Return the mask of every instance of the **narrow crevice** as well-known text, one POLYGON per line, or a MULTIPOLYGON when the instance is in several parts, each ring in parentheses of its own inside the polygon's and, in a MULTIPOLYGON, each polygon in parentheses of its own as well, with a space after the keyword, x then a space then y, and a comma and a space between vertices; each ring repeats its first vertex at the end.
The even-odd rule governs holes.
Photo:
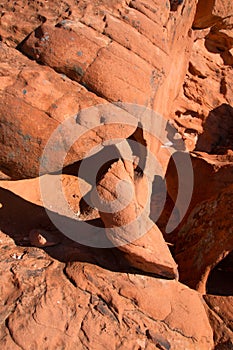
POLYGON ((171 348, 171 344, 164 338, 159 334, 155 334, 148 329, 146 329, 146 335, 147 339, 152 341, 156 346, 156 348, 160 349, 161 350, 169 350, 171 348))
POLYGON ((9 325, 9 316, 5 321, 5 325, 13 342, 22 350, 25 350, 16 340, 12 331, 9 325))
MULTIPOLYGON (((104 307, 105 306, 106 306, 108 310, 110 318, 111 316, 112 318, 112 319, 120 324, 120 322, 118 318, 118 314, 117 311, 114 310, 113 306, 109 305, 111 304, 105 300, 102 295, 98 294, 97 295, 97 296, 102 303, 104 307)), ((101 311, 104 309, 98 308, 97 304, 94 308, 98 311, 103 315, 106 315, 106 312, 101 311)))
POLYGON ((209 275, 206 286, 207 292, 207 294, 223 296, 233 296, 233 278, 232 280, 233 272, 233 251, 230 253, 213 268, 209 275))
MULTIPOLYGON (((134 5, 134 1, 133 0, 129 3, 128 7, 133 9, 140 13, 146 17, 150 20, 159 25, 160 25, 162 24, 156 21, 150 17, 144 12, 140 9, 139 10, 138 6, 134 5)), ((154 14, 156 13, 156 10, 154 9, 146 3, 142 3, 143 6, 148 10, 154 14)))
POLYGON ((206 79, 207 77, 208 76, 204 75, 199 71, 195 68, 191 62, 189 62, 189 64, 188 71, 191 75, 196 76, 201 79, 206 79))
POLYGON ((75 280, 70 276, 69 275, 66 270, 66 266, 63 270, 63 273, 67 279, 72 285, 73 286, 76 288, 77 288, 77 284, 75 280))
POLYGON ((174 12, 178 10, 178 7, 182 4, 184 0, 169 0, 170 2, 170 11, 174 12))
POLYGON ((143 126, 140 121, 137 128, 134 132, 128 139, 133 141, 134 142, 129 142, 131 148, 134 156, 138 158, 138 161, 137 165, 135 162, 134 167, 135 176, 142 177, 143 175, 146 164, 147 154, 147 143, 143 135, 143 126))
POLYGON ((220 92, 224 97, 224 99, 227 93, 227 86, 225 78, 224 77, 221 79, 220 86, 220 92))
MULTIPOLYGON (((143 30, 139 30, 141 29, 137 26, 132 26, 132 25, 129 21, 127 15, 123 14, 125 13, 120 12, 121 17, 124 22, 128 24, 133 28, 137 30, 137 32, 138 32, 150 41, 150 43, 157 47, 159 49, 166 55, 168 55, 168 52, 163 49, 163 47, 156 46, 155 42, 153 42, 149 36, 144 33, 143 34, 143 30)), ((149 21, 152 23, 156 24, 158 24, 147 17, 145 16, 148 20, 149 21)), ((140 13, 139 10, 138 12, 140 13)))

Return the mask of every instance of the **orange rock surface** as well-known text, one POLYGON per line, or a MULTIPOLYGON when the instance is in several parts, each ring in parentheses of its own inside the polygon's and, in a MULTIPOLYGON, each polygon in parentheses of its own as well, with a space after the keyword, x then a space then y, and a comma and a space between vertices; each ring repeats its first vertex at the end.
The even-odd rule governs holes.
POLYGON ((228 350, 233 347, 232 304, 233 290, 232 279, 233 247, 232 216, 233 196, 233 5, 231 0, 113 0, 19 1, 2 0, 0 7, 0 238, 1 255, 0 264, 0 348, 8 350, 57 349, 192 350, 228 350))

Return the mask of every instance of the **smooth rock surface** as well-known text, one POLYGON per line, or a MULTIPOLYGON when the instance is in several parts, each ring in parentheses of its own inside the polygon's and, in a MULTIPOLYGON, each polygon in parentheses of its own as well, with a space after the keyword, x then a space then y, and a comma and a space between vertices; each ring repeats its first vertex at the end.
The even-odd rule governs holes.
POLYGON ((133 171, 130 172, 121 160, 112 164, 108 171, 98 184, 97 189, 101 200, 104 204, 103 210, 100 209, 100 216, 104 223, 106 228, 106 233, 108 237, 113 243, 117 247, 124 252, 131 265, 144 271, 158 274, 158 275, 170 278, 178 278, 177 266, 171 255, 167 246, 159 229, 148 217, 148 205, 150 198, 150 184, 144 179, 137 179, 141 183, 136 185, 140 189, 140 193, 134 190, 133 171), (123 181, 126 186, 119 188, 123 181))
POLYGON ((1 43, 0 52, 2 62, 1 69, 1 100, 0 104, 1 116, 0 124, 1 132, 1 163, 3 171, 15 179, 35 177, 41 174, 56 171, 83 158, 89 152, 102 144, 105 140, 121 138, 125 138, 131 135, 137 127, 137 119, 113 105, 105 105, 106 101, 89 92, 82 86, 55 72, 51 68, 38 65, 27 58, 17 51, 1 43), (52 143, 49 147, 48 154, 41 160, 45 147, 51 136, 55 132, 52 143), (85 124, 89 117, 87 107, 91 107, 92 123, 85 124), (110 120, 106 126, 104 124, 105 116, 108 112, 110 120), (126 125, 116 121, 120 118, 125 120, 126 125), (84 115, 83 119, 79 116, 82 110, 84 115), (93 107, 99 105, 98 110, 93 107))

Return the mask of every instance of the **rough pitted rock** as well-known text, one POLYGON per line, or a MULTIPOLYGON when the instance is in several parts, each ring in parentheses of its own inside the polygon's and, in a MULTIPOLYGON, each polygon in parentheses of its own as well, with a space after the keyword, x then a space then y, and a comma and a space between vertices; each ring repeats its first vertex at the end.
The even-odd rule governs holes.
POLYGON ((214 331, 215 349, 224 350, 233 349, 233 338, 232 307, 232 303, 233 299, 232 296, 207 295, 203 297, 205 301, 208 306, 208 313, 211 325, 214 331))
POLYGON ((218 135, 222 132, 221 126, 231 133, 232 113, 232 65, 233 61, 232 57, 232 9, 231 2, 227 0, 225 1, 198 1, 198 8, 194 25, 194 30, 198 20, 202 20, 205 16, 209 16, 215 21, 199 27, 201 28, 194 31, 194 42, 190 59, 188 71, 178 98, 175 102, 174 106, 174 119, 176 120, 179 130, 190 145, 191 152, 197 146, 196 150, 214 153, 222 152, 225 146, 225 153, 230 144, 224 144, 226 138, 232 139, 225 134, 220 141, 218 135), (215 149, 211 148, 210 142, 214 143, 215 149), (220 121, 222 117, 225 119, 224 124, 220 121), (215 128, 220 129, 213 134, 215 128), (212 135, 208 135, 210 130, 212 135), (212 18, 212 12, 215 14, 212 18))
MULTIPOLYGON (((9 237, 1 232, 1 246, 5 247, 1 256, 1 296, 6 302, 2 304, 0 313, 2 324, 0 330, 1 346, 5 349, 11 349, 48 348, 52 350, 61 347, 65 349, 102 349, 106 347, 110 349, 131 349, 136 348, 152 349, 157 348, 186 350, 203 349, 211 349, 213 344, 212 333, 202 301, 197 292, 191 290, 175 281, 169 281, 128 273, 113 272, 89 263, 71 263, 65 268, 65 264, 55 260, 48 255, 52 253, 56 247, 50 247, 48 253, 38 248, 17 247, 9 237)), ((76 248, 76 257, 80 256, 82 249, 76 248)))
MULTIPOLYGON (((233 159, 230 152, 226 155, 212 155, 202 152, 193 152, 190 156, 192 164, 193 175, 193 179, 185 179, 187 185, 192 186, 192 197, 190 203, 187 203, 187 215, 194 209, 196 205, 203 201, 210 199, 217 196, 223 191, 227 189, 232 185, 233 175, 233 159)), ((180 191, 176 169, 176 164, 179 164, 180 168, 185 163, 187 155, 183 152, 175 152, 168 165, 166 176, 167 190, 173 201, 175 204, 178 191, 180 191)))
POLYGON ((171 103, 180 89, 187 65, 192 42, 192 34, 190 29, 194 15, 195 7, 195 2, 190 0, 175 12, 169 12, 169 6, 166 2, 162 5, 157 3, 148 4, 137 1, 130 1, 129 6, 123 2, 119 7, 117 13, 111 4, 102 3, 102 14, 95 10, 95 4, 89 9, 95 23, 102 20, 103 26, 87 23, 85 19, 61 21, 56 27, 54 23, 44 24, 29 36, 20 47, 22 51, 31 57, 52 67, 59 72, 64 73, 86 86, 92 91, 111 101, 136 103, 150 107, 167 116, 171 107, 171 103), (159 19, 155 14, 158 10, 164 14, 159 19), (172 89, 169 87, 172 81, 172 89))
POLYGON ((185 224, 179 232, 176 240, 175 257, 179 267, 180 280, 191 287, 199 290, 200 292, 205 293, 206 289, 206 283, 210 272, 227 254, 233 250, 232 219, 232 206, 233 200, 232 186, 215 197, 197 205, 188 218, 185 224), (222 214, 224 211, 224 217, 222 214))
MULTIPOLYGON (((45 64, 79 82, 98 95, 116 103, 127 102, 136 103, 153 108, 167 117, 173 101, 181 87, 186 70, 193 40, 190 29, 195 11, 195 1, 189 0, 175 11, 170 11, 170 3, 162 4, 156 3, 148 4, 137 1, 124 2, 118 1, 88 4, 84 0, 78 6, 62 3, 58 10, 55 5, 48 8, 48 4, 17 4, 11 9, 8 3, 3 18, 2 42, 16 46, 9 41, 8 16, 15 22, 21 6, 25 6, 29 13, 36 16, 36 20, 31 22, 22 41, 23 32, 20 26, 15 31, 15 40, 22 39, 17 48, 40 62, 45 64), (114 38, 115 26, 122 27, 129 34, 129 38, 122 37, 114 38), (147 53, 142 50, 141 40, 145 42, 147 53), (140 47, 135 44, 136 38, 140 38, 140 47), (155 13, 163 13, 159 20, 155 13), (46 22, 38 28, 38 21, 46 22), (132 41, 132 48, 125 44, 132 41), (29 29, 33 32, 27 37, 29 29)), ((104 101, 63 76, 28 60, 13 49, 11 50, 3 45, 1 50, 5 68, 2 74, 3 86, 2 99, 4 114, 12 123, 11 129, 17 140, 15 145, 7 145, 7 149, 3 150, 2 162, 6 173, 14 178, 38 176, 38 162, 49 135, 58 126, 57 121, 61 122, 81 109, 104 101), (24 115, 30 115, 33 135, 28 132, 26 124, 22 119, 24 115), (19 148, 21 156, 15 153, 14 148, 19 148), (30 158, 28 152, 28 142, 31 149, 30 158), (27 71, 26 67, 31 67, 31 73, 27 71), (41 76, 36 79, 35 71, 41 76), (36 119, 40 120, 38 129, 36 119), (12 94, 16 102, 11 101, 12 94), (25 124, 22 131, 21 123, 25 124), (12 72, 11 66, 15 66, 12 72), (43 94, 40 87, 43 86, 43 94)), ((98 136, 95 132, 91 132, 77 146, 74 152, 76 160, 83 158, 88 144, 93 147, 98 136)), ((1 122, 5 141, 11 136, 9 129, 5 131, 5 123, 1 122)), ((72 163, 74 158, 73 147, 64 165, 72 163)), ((127 132, 121 131, 119 136, 125 138, 135 131, 130 128, 127 132)), ((113 130, 106 133, 111 138, 113 130)), ((58 170, 55 165, 52 170, 58 170)))
MULTIPOLYGON (((189 210, 180 227, 170 236, 171 248, 177 258, 182 281, 204 292, 207 278, 207 292, 219 260, 232 255, 231 220, 232 194, 232 71, 233 57, 232 20, 233 10, 231 0, 194 1, 125 0, 75 1, 15 1, 3 0, 0 5, 1 13, 0 37, 1 43, 1 124, 1 170, 0 177, 6 179, 38 176, 38 160, 51 132, 70 115, 76 116, 75 122, 83 122, 84 128, 91 126, 79 110, 112 100, 122 107, 122 102, 137 102, 153 109, 172 121, 177 131, 176 137, 183 138, 187 150, 196 152, 191 155, 194 171, 194 191, 189 210), (35 61, 26 59, 25 54, 35 61)), ((46 215, 37 180, 5 182, 0 191, 1 241, 1 317, 0 346, 7 349, 51 348, 80 349, 105 348, 134 349, 212 349, 214 340, 216 350, 232 348, 231 296, 206 296, 207 311, 214 334, 214 339, 200 296, 176 281, 169 281, 138 274, 138 267, 150 272, 150 256, 144 256, 148 242, 155 249, 155 234, 163 256, 152 256, 153 272, 163 272, 169 265, 155 266, 167 255, 174 277, 175 265, 158 228, 154 225, 146 241, 142 238, 138 246, 127 246, 128 255, 118 249, 96 249, 85 247, 71 241, 56 230, 46 215), (47 237, 42 237, 43 249, 30 247, 29 232, 36 228, 47 237), (59 244, 50 247, 50 242, 59 244)), ((90 133, 71 149, 65 161, 66 166, 83 157, 86 151, 114 135, 130 137, 146 146, 147 152, 152 151, 158 158, 165 173, 169 159, 169 148, 158 149, 161 145, 145 132, 138 132, 140 126, 136 123, 128 130, 115 127, 90 133)), ((67 201, 78 217, 81 196, 73 177, 64 177, 62 181, 67 201)), ((167 173, 168 191, 168 215, 176 200, 177 186, 174 165, 171 160, 167 173)), ((133 175, 133 203, 140 207, 139 212, 145 205, 146 195, 144 177, 138 182, 133 175)), ((130 216, 108 216, 116 233, 117 222, 134 218, 137 212, 130 207, 130 216)), ((63 209, 57 204, 50 209, 61 215, 63 209)), ((157 207, 160 199, 153 193, 152 206, 157 207)), ((96 113, 93 120, 103 122, 103 115, 96 113)), ((107 182, 107 192, 112 197, 112 183, 107 182)), ((129 174, 133 166, 125 164, 129 174)), ((98 225, 103 225, 95 211, 98 225)), ((94 219, 87 212, 85 219, 94 219)), ((149 204, 145 212, 149 214, 149 204)), ((55 161, 53 170, 57 170, 55 161)))

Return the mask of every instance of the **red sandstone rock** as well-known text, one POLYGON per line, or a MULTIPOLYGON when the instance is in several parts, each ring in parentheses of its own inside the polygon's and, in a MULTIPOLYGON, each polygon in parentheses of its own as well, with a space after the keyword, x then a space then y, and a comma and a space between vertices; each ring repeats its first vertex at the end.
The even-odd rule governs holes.
POLYGON ((226 52, 233 48, 233 31, 232 27, 233 21, 232 17, 227 16, 227 18, 223 20, 221 24, 217 24, 212 27, 209 33, 206 38, 206 45, 209 50, 215 52, 226 52))
MULTIPOLYGON (((195 151, 191 156, 194 173, 193 195, 187 214, 179 228, 171 235, 166 235, 166 239, 174 243, 175 258, 178 263, 181 281, 182 281, 204 293, 206 289, 206 285, 209 274, 214 267, 227 254, 232 251, 231 226, 231 215, 227 213, 230 209, 231 204, 232 162, 231 152, 232 146, 232 121, 231 80, 232 71, 230 50, 232 46, 231 20, 232 8, 230 1, 211 1, 207 2, 199 1, 193 28, 206 28, 208 29, 195 31, 194 35, 195 39, 189 64, 189 68, 179 97, 175 103, 174 112, 175 110, 174 122, 176 127, 183 137, 189 137, 191 149, 195 151)), ((175 203, 178 190, 177 176, 173 161, 168 165, 167 176, 168 191, 175 203)), ((174 156, 182 165, 182 153, 178 153, 174 156)), ((221 343, 224 347, 224 341, 217 340, 216 345, 221 343)), ((213 324, 216 330, 219 321, 213 324)), ((163 221, 163 230, 166 226, 163 221)), ((167 208, 168 212, 172 210, 167 208)))
POLYGON ((231 0, 222 0, 224 1, 216 0, 207 0, 209 1, 200 0, 198 3, 197 10, 194 22, 194 28, 204 28, 209 27, 216 23, 216 22, 221 21, 222 18, 225 18, 233 14, 231 0))
POLYGON ((1 164, 4 171, 13 178, 22 178, 38 176, 41 156, 45 146, 51 135, 60 124, 69 118, 71 124, 55 137, 53 147, 50 154, 51 158, 48 164, 44 164, 44 168, 40 169, 42 173, 49 172, 61 169, 61 164, 57 165, 58 157, 64 150, 68 153, 64 162, 64 166, 73 163, 82 158, 93 148, 99 145, 105 140, 121 137, 125 138, 132 134, 137 125, 136 119, 112 104, 93 111, 91 124, 86 126, 87 113, 82 119, 80 115, 77 124, 82 126, 83 136, 77 138, 76 144, 68 151, 70 147, 63 144, 62 138, 66 136, 66 143, 72 138, 68 135, 73 135, 76 142, 74 131, 77 126, 76 121, 77 114, 85 108, 105 103, 106 101, 97 97, 78 84, 56 73, 48 67, 42 67, 31 61, 15 50, 2 45, 0 51, 2 59, 1 94, 1 118, 0 122, 1 132, 1 164), (113 125, 101 126, 100 118, 108 118, 116 123, 113 125), (128 125, 116 124, 119 114, 128 125), (109 115, 104 117, 101 114, 107 115, 107 110, 109 115), (91 131, 84 134, 86 129, 91 131), (56 157, 52 156, 56 150, 56 157), (10 69, 13 64, 14 68, 10 69))
POLYGON ((146 62, 116 43, 111 44, 108 37, 98 34, 92 29, 80 23, 80 24, 67 29, 63 28, 49 27, 44 25, 35 32, 25 43, 22 48, 25 53, 34 58, 67 75, 71 78, 82 83, 90 89, 111 101, 123 101, 147 105, 151 92, 151 87, 150 83, 153 69, 146 62), (133 60, 134 64, 130 64, 133 60))
POLYGON ((218 41, 214 39, 212 30, 195 31, 195 39, 189 65, 189 70, 185 79, 180 95, 175 104, 175 119, 179 127, 181 127, 180 132, 191 135, 194 131, 197 135, 192 149, 214 153, 224 152, 219 149, 221 146, 229 148, 228 136, 226 134, 231 133, 231 117, 232 111, 231 107, 232 103, 231 98, 231 84, 232 70, 230 66, 229 67, 231 56, 227 43, 223 51, 219 46, 220 51, 211 45, 211 36, 214 42, 218 47, 218 41), (222 132, 221 128, 225 129, 221 142, 219 142, 219 137, 222 132), (224 145, 225 139, 228 144, 224 145), (211 143, 215 145, 214 150, 211 143), (223 123, 220 122, 224 119, 223 123))
MULTIPOLYGON (((187 208, 189 208, 188 213, 195 208, 195 206, 201 202, 217 196, 223 191, 229 188, 232 184, 233 171, 232 169, 233 165, 231 156, 226 155, 222 156, 210 155, 200 152, 196 152, 191 155, 191 159, 193 172, 193 179, 186 179, 186 185, 192 187, 192 196, 191 201, 187 208)), ((172 158, 168 166, 166 177, 168 193, 175 203, 179 187, 176 169, 176 166, 172 158)), ((186 155, 181 152, 176 152, 173 156, 177 163, 181 166, 186 160, 186 155)))
POLYGON ((112 241, 114 245, 124 252, 131 265, 144 271, 153 273, 170 278, 178 278, 177 267, 172 257, 159 229, 148 217, 148 205, 150 197, 150 183, 143 178, 136 180, 136 192, 134 188, 133 171, 128 170, 124 164, 120 159, 118 162, 114 163, 98 184, 97 189, 103 209, 100 208, 100 216, 105 225, 108 238, 112 241))
POLYGON ((88 27, 81 23, 79 23, 74 26, 65 25, 60 27, 56 27, 45 24, 37 29, 22 46, 22 50, 30 57, 37 59, 37 61, 42 62, 59 72, 65 74, 73 80, 80 82, 88 67, 92 64, 101 48, 105 47, 110 43, 110 39, 100 34, 96 35, 96 31, 88 27))
POLYGON ((232 296, 222 296, 206 295, 204 298, 208 307, 208 312, 210 320, 211 325, 214 331, 214 338, 216 347, 223 349, 229 349, 232 347, 233 343, 232 341, 233 337, 232 311, 232 296))
POLYGON ((29 232, 29 239, 32 246, 39 247, 45 247, 52 246, 56 245, 60 243, 60 240, 56 235, 46 231, 39 229, 34 229, 29 232))
POLYGON ((204 294, 206 290, 206 283, 210 272, 227 254, 233 250, 232 219, 232 186, 229 189, 224 191, 223 193, 197 205, 188 218, 185 224, 179 232, 177 238, 175 246, 175 258, 179 266, 180 279, 186 284, 193 288, 197 289, 204 294), (224 211, 224 217, 222 214, 224 211))
POLYGON ((153 108, 157 111, 167 116, 171 107, 169 99, 173 100, 181 86, 188 62, 189 53, 192 42, 192 37, 190 29, 195 9, 195 3, 191 0, 184 6, 182 16, 180 16, 180 9, 169 15, 169 6, 158 4, 146 4, 139 1, 132 1, 128 7, 126 3, 119 4, 117 13, 114 7, 112 7, 103 2, 101 6, 101 11, 94 11, 95 5, 88 7, 88 13, 92 18, 89 23, 86 14, 83 21, 87 26, 76 20, 62 21, 59 28, 52 25, 43 25, 39 28, 22 44, 21 49, 29 56, 52 67, 59 72, 63 72, 73 79, 81 82, 92 91, 111 101, 136 103, 153 108), (155 20, 155 11, 164 14, 155 20), (173 88, 168 88, 172 82, 173 88), (171 61, 168 56, 173 57, 171 61), (91 50, 87 48, 91 45, 91 50))
MULTIPOLYGON (((192 32, 191 27, 197 2, 190 0, 177 5, 175 0, 165 3, 158 1, 122 0, 79 1, 78 7, 73 1, 34 2, 21 0, 15 2, 3 0, 0 31, 2 45, 0 122, 1 164, 4 178, 6 173, 16 178, 37 176, 39 157, 52 130, 69 116, 74 115, 83 108, 110 101, 138 102, 151 107, 168 118, 174 119, 174 124, 189 151, 196 151, 192 156, 195 178, 193 199, 182 226, 172 237, 182 280, 203 292, 211 269, 232 250, 231 228, 232 138, 232 5, 230 0, 199 1, 192 32), (7 46, 16 47, 37 60, 38 64, 27 59, 15 49, 10 50, 7 46), (84 85, 94 93, 89 92, 76 81, 84 85), (58 73, 67 74, 74 81, 58 73), (51 67, 42 67, 41 62, 51 67)), ((63 237, 59 246, 45 248, 49 256, 40 249, 19 246, 28 244, 27 232, 36 227, 50 231, 51 225, 43 209, 32 204, 38 194, 32 182, 5 183, 6 187, 19 195, 2 189, 0 203, 1 229, 15 239, 17 246, 5 235, 1 235, 2 254, 1 263, 2 298, 0 340, 1 346, 7 349, 32 348, 86 348, 153 349, 209 349, 213 347, 212 333, 198 294, 174 281, 168 281, 137 275, 129 266, 171 277, 176 276, 176 266, 156 225, 143 237, 139 238, 136 245, 126 245, 126 254, 113 250, 95 250, 81 247, 63 237), (68 264, 64 273, 64 261, 75 261, 68 264), (115 272, 124 269, 133 273, 115 272)), ((138 136, 135 125, 127 130, 114 127, 95 130, 73 147, 65 161, 67 165, 83 157, 85 152, 113 135, 127 138, 134 133, 135 138, 156 155, 166 171, 169 154, 145 132, 138 136)), ((208 297, 206 301, 210 308, 208 313, 213 330, 216 349, 232 346, 231 315, 231 297, 208 297)), ((120 213, 103 217, 117 231, 122 222, 126 223, 135 218, 142 210, 148 196, 144 178, 133 183, 133 205, 120 213)), ((73 188, 70 177, 64 183, 67 200, 75 212, 79 211, 80 192, 73 188)), ((176 177, 171 161, 167 173, 169 193, 175 203, 177 190, 176 177)), ((89 127, 101 116, 97 112, 88 122, 82 114, 78 115, 78 121, 89 127)), ((111 199, 114 192, 114 181, 108 181, 104 195, 111 199)), ((126 240, 139 232, 137 226, 134 232, 119 232, 118 238, 126 240)), ((125 164, 128 176, 132 173, 132 165, 125 164)), ((125 168, 117 175, 124 178, 125 168)), ((57 170, 55 161, 53 170, 57 170)))
MULTIPOLYGON (((64 269, 64 263, 55 260, 48 255, 57 249, 51 246, 48 254, 37 248, 17 247, 9 237, 1 233, 1 246, 6 248, 2 249, 1 260, 1 281, 0 285, 1 295, 5 301, 0 308, 2 325, 0 330, 2 347, 14 349, 31 347, 56 349, 61 346, 66 349, 77 348, 91 348, 100 349, 104 347, 126 349, 142 346, 146 349, 161 348, 188 349, 193 350, 198 348, 210 350, 213 344, 212 333, 200 296, 195 292, 175 281, 169 281, 128 273, 114 272, 86 262, 72 262, 64 269), (20 261, 9 257, 12 252, 19 254, 24 254, 20 261)), ((76 248, 76 260, 82 253, 82 249, 76 248)), ((101 250, 102 254, 109 259, 107 250, 101 250)))
MULTIPOLYGON (((158 69, 162 69, 167 72, 166 62, 168 61, 168 55, 166 51, 165 52, 160 48, 151 42, 148 38, 143 35, 135 28, 134 28, 124 21, 114 17, 110 15, 107 15, 106 20, 106 26, 103 33, 123 46, 136 54, 142 58, 147 62, 158 69)), ((135 4, 140 3, 138 2, 134 2, 135 4)))

